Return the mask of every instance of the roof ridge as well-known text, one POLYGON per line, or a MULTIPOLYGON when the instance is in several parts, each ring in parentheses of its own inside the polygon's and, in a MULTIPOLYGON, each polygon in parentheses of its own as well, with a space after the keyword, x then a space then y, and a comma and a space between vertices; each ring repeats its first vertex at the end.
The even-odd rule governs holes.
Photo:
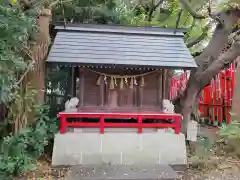
POLYGON ((107 33, 126 34, 146 35, 163 36, 179 36, 183 37, 184 35, 185 29, 164 28, 157 27, 137 26, 129 26, 111 25, 107 25, 87 24, 78 24, 80 25, 74 24, 70 24, 65 27, 60 25, 56 25, 55 28, 56 30, 61 31, 70 31, 85 32, 107 33))

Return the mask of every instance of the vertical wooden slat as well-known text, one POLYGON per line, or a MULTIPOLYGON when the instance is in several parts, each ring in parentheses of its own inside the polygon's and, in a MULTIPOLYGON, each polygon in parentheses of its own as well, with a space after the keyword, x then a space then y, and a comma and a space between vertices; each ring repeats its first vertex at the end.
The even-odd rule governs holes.
POLYGON ((75 67, 71 67, 71 82, 72 80, 71 85, 71 92, 72 96, 74 96, 75 98, 76 94, 76 80, 75 71, 75 67))
POLYGON ((165 99, 170 99, 170 87, 172 76, 171 74, 173 73, 171 71, 173 70, 167 70, 166 74, 165 83, 165 97, 164 95, 165 99))
POLYGON ((214 96, 214 79, 212 79, 211 82, 211 106, 212 104, 211 108, 213 108, 211 110, 212 114, 211 112, 212 117, 211 122, 212 124, 215 120, 215 110, 214 101, 215 103, 214 96))
POLYGON ((138 86, 136 86, 134 87, 133 96, 133 106, 136 106, 134 107, 138 106, 137 94, 137 90, 138 86))
POLYGON ((162 77, 163 79, 162 75, 163 77, 162 71, 160 71, 158 77, 158 104, 162 109, 162 101, 163 97, 162 90, 162 77))
POLYGON ((134 106, 134 94, 135 86, 133 89, 129 89, 127 93, 127 106, 132 107, 134 106))
POLYGON ((220 72, 217 76, 217 81, 216 79, 217 83, 217 97, 218 111, 217 118, 218 116, 218 123, 222 123, 222 119, 221 104, 222 100, 221 99, 221 78, 220 80, 221 77, 220 72))
POLYGON ((79 68, 79 74, 80 78, 79 76, 80 91, 79 97, 80 101, 79 105, 82 107, 84 106, 84 69, 83 68, 79 68))
POLYGON ((105 90, 104 86, 105 87, 104 81, 102 75, 100 78, 100 106, 103 107, 105 103, 104 104, 105 96, 104 90, 105 92, 104 88, 105 90))
POLYGON ((163 74, 162 77, 163 75, 162 80, 162 91, 163 99, 167 98, 165 97, 166 91, 166 76, 167 78, 166 74, 167 70, 163 70, 163 74))
POLYGON ((227 78, 226 69, 224 72, 224 105, 225 109, 224 107, 224 112, 225 124, 227 121, 227 78))
POLYGON ((231 120, 231 116, 230 113, 231 107, 230 109, 231 105, 231 89, 232 91, 231 86, 231 68, 229 68, 227 72, 227 88, 228 86, 227 93, 227 106, 228 104, 227 111, 227 124, 229 124, 231 120))
POLYGON ((232 118, 236 120, 239 120, 240 118, 240 113, 239 109, 240 101, 240 88, 239 84, 240 80, 240 55, 236 60, 234 68, 235 72, 234 73, 234 79, 233 77, 232 82, 234 86, 233 90, 232 105, 232 110, 231 108, 232 114, 232 118))
POLYGON ((139 107, 142 108, 143 102, 143 87, 139 87, 138 90, 139 88, 139 107))

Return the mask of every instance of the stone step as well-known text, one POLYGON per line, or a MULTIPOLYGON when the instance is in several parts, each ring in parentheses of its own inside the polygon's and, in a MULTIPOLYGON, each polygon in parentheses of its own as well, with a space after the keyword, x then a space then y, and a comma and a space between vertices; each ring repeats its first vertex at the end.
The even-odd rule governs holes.
POLYGON ((108 179, 115 180, 180 180, 180 177, 170 166, 166 165, 137 165, 139 166, 133 165, 120 165, 122 166, 116 165, 87 165, 83 166, 73 166, 70 171, 67 175, 66 180, 104 180, 108 179))

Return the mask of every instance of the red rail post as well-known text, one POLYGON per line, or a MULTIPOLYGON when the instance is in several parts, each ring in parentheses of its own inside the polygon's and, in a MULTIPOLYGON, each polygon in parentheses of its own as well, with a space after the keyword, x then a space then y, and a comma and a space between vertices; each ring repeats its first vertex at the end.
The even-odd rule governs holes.
POLYGON ((175 134, 179 134, 180 132, 181 122, 181 118, 182 120, 181 116, 177 116, 175 119, 176 126, 175 129, 175 134))
POLYGON ((61 116, 60 119, 61 120, 60 127, 60 134, 62 134, 66 133, 66 127, 67 129, 66 122, 66 117, 65 116, 61 116))
POLYGON ((100 116, 100 134, 104 134, 104 117, 102 116, 100 116))
POLYGON ((138 133, 142 133, 142 116, 138 116, 138 133))

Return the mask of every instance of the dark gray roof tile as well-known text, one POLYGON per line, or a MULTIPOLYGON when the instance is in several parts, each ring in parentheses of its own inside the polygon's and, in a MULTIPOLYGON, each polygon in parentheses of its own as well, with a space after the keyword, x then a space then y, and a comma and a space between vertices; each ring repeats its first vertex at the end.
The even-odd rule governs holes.
POLYGON ((196 64, 193 58, 187 48, 183 40, 183 33, 180 37, 180 32, 175 36, 169 32, 161 32, 161 35, 156 35, 156 31, 147 37, 147 30, 142 36, 141 34, 127 33, 128 29, 120 33, 113 33, 115 29, 102 33, 104 29, 99 29, 95 26, 91 28, 85 28, 84 32, 80 27, 77 31, 73 30, 68 30, 66 31, 60 30, 57 34, 52 47, 47 61, 50 62, 89 65, 104 65, 144 67, 160 68, 164 67, 177 68, 195 68, 196 64))

